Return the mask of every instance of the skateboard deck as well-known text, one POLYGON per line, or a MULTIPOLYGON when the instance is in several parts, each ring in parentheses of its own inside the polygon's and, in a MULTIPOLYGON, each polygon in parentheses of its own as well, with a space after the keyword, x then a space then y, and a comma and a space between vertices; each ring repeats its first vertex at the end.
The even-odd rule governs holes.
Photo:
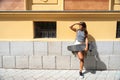
POLYGON ((79 51, 83 51, 85 48, 85 44, 76 44, 78 45, 73 45, 67 46, 67 49, 70 51, 74 52, 79 51))

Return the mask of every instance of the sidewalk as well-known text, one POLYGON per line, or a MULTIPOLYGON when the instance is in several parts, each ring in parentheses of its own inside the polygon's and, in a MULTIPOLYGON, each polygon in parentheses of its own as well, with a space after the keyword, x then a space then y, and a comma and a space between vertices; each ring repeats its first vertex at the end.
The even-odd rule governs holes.
POLYGON ((107 71, 95 71, 91 70, 87 71, 83 71, 84 75, 84 79, 80 79, 79 76, 79 70, 36 70, 22 69, 24 70, 18 69, 0 69, 0 80, 120 80, 120 71, 115 70, 109 71, 105 70, 107 71))

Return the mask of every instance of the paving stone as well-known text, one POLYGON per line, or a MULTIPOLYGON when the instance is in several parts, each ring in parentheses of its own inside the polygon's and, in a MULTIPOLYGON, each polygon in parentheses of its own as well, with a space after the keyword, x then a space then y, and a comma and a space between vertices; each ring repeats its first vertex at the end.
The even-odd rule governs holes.
POLYGON ((15 80, 11 77, 9 78, 3 79, 6 80, 15 80))
POLYGON ((86 80, 96 80, 97 78, 101 73, 101 71, 97 71, 95 74, 91 74, 86 80))
POLYGON ((76 80, 76 78, 72 77, 69 78, 65 80, 76 80))
POLYGON ((13 76, 14 80, 23 80, 25 79, 21 76, 14 76, 14 78, 13 76))
POLYGON ((16 71, 13 69, 7 69, 6 72, 5 72, 8 77, 11 77, 16 75, 16 71))
POLYGON ((78 71, 79 73, 79 70, 38 70, 22 69, 0 69, 0 80, 116 80, 120 80, 120 71, 118 70, 113 70, 97 71, 96 69, 94 73, 94 70, 90 70, 88 71, 84 70, 83 69, 84 77, 83 79, 80 79, 79 75, 78 71), (13 75, 14 74, 16 75, 13 75))
POLYGON ((28 68, 28 56, 16 56, 16 68, 28 68))
POLYGON ((95 79, 98 80, 105 80, 107 76, 108 72, 109 71, 102 71, 100 75, 97 75, 99 76, 95 79))
POLYGON ((71 70, 67 70, 67 71, 62 77, 66 79, 64 80, 67 80, 70 76, 71 78, 71 74, 72 76, 74 72, 73 70, 69 71, 71 70))
POLYGON ((79 69, 80 61, 78 58, 79 57, 71 57, 71 69, 79 69))
POLYGON ((3 56, 3 67, 6 68, 15 68, 15 57, 13 56, 3 56))
POLYGON ((100 55, 102 56, 97 56, 99 57, 97 61, 97 69, 101 70, 105 70, 108 69, 109 57, 108 55, 100 55))
POLYGON ((56 68, 59 69, 70 69, 70 56, 57 56, 56 59, 56 68))
POLYGON ((120 70, 120 55, 111 55, 110 57, 109 64, 108 68, 111 69, 115 69, 120 70))
POLYGON ((120 80, 120 70, 116 72, 115 76, 115 80, 120 80))
POLYGON ((29 68, 34 69, 42 69, 42 56, 30 56, 29 59, 29 68))
POLYGON ((61 42, 57 41, 55 42, 48 42, 48 51, 49 55, 56 56, 60 56, 61 54, 61 42))
POLYGON ((91 74, 95 74, 97 72, 95 71, 90 70, 86 70, 84 71, 83 72, 84 76, 84 80, 88 80, 87 79, 91 74))
POLYGON ((47 74, 45 75, 49 78, 47 79, 56 79, 52 77, 54 76, 60 71, 56 70, 49 70, 51 71, 47 74))
POLYGON ((47 79, 49 78, 52 70, 48 70, 50 71, 45 71, 45 74, 39 77, 43 77, 47 79))
POLYGON ((46 56, 48 52, 48 47, 47 42, 34 42, 34 55, 42 56, 46 56))
POLYGON ((106 80, 115 80, 115 77, 116 71, 109 71, 107 75, 106 80))
POLYGON ((59 74, 57 74, 54 76, 52 77, 57 80, 58 79, 65 73, 68 71, 66 70, 61 70, 63 71, 59 70, 58 69, 59 73, 58 71, 59 74))
POLYGON ((33 53, 33 42, 29 41, 13 41, 15 42, 11 42, 11 55, 16 56, 30 56, 31 55, 32 57, 33 53))
POLYGON ((55 61, 55 56, 43 56, 43 69, 55 69, 55 64, 56 66, 55 61))
POLYGON ((35 80, 46 80, 46 78, 42 77, 39 78, 35 80))
POLYGON ((24 79, 27 80, 36 80, 32 77, 28 77, 30 78, 24 79))
POLYGON ((68 51, 67 46, 73 45, 73 41, 63 41, 62 44, 62 53, 63 57, 65 55, 71 55, 72 56, 73 55, 71 51, 68 51))
POLYGON ((57 80, 53 78, 47 78, 49 79, 45 79, 48 80, 57 80))
POLYGON ((96 69, 96 61, 95 56, 90 56, 86 58, 85 57, 85 61, 84 65, 85 69, 96 69))
POLYGON ((39 77, 45 74, 45 71, 43 71, 34 75, 33 76, 34 79, 38 79, 39 77))
POLYGON ((27 70, 29 71, 25 71, 19 76, 22 76, 25 80, 28 79, 32 78, 33 75, 31 71, 27 70))
POLYGON ((0 56, 6 56, 10 55, 9 45, 9 41, 0 41, 0 56))

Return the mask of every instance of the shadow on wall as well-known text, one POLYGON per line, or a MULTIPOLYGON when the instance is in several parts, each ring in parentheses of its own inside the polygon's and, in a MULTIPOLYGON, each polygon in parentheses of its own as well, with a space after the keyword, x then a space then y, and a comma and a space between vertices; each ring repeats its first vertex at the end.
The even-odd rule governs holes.
POLYGON ((106 70, 107 68, 104 62, 102 61, 101 60, 99 56, 99 54, 97 50, 97 47, 95 39, 92 35, 89 34, 88 37, 90 46, 89 49, 91 50, 88 51, 87 58, 85 58, 85 63, 84 68, 85 66, 86 72, 84 73, 90 72, 94 74, 96 73, 96 70, 106 70), (92 72, 91 70, 92 68, 92 72))

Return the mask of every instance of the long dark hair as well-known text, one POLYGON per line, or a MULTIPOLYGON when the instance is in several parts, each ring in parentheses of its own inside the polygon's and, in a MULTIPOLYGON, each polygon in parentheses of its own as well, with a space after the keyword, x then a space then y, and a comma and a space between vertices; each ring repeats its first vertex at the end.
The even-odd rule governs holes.
POLYGON ((80 24, 82 27, 85 33, 86 38, 88 34, 87 27, 87 26, 85 22, 80 22, 80 24))

